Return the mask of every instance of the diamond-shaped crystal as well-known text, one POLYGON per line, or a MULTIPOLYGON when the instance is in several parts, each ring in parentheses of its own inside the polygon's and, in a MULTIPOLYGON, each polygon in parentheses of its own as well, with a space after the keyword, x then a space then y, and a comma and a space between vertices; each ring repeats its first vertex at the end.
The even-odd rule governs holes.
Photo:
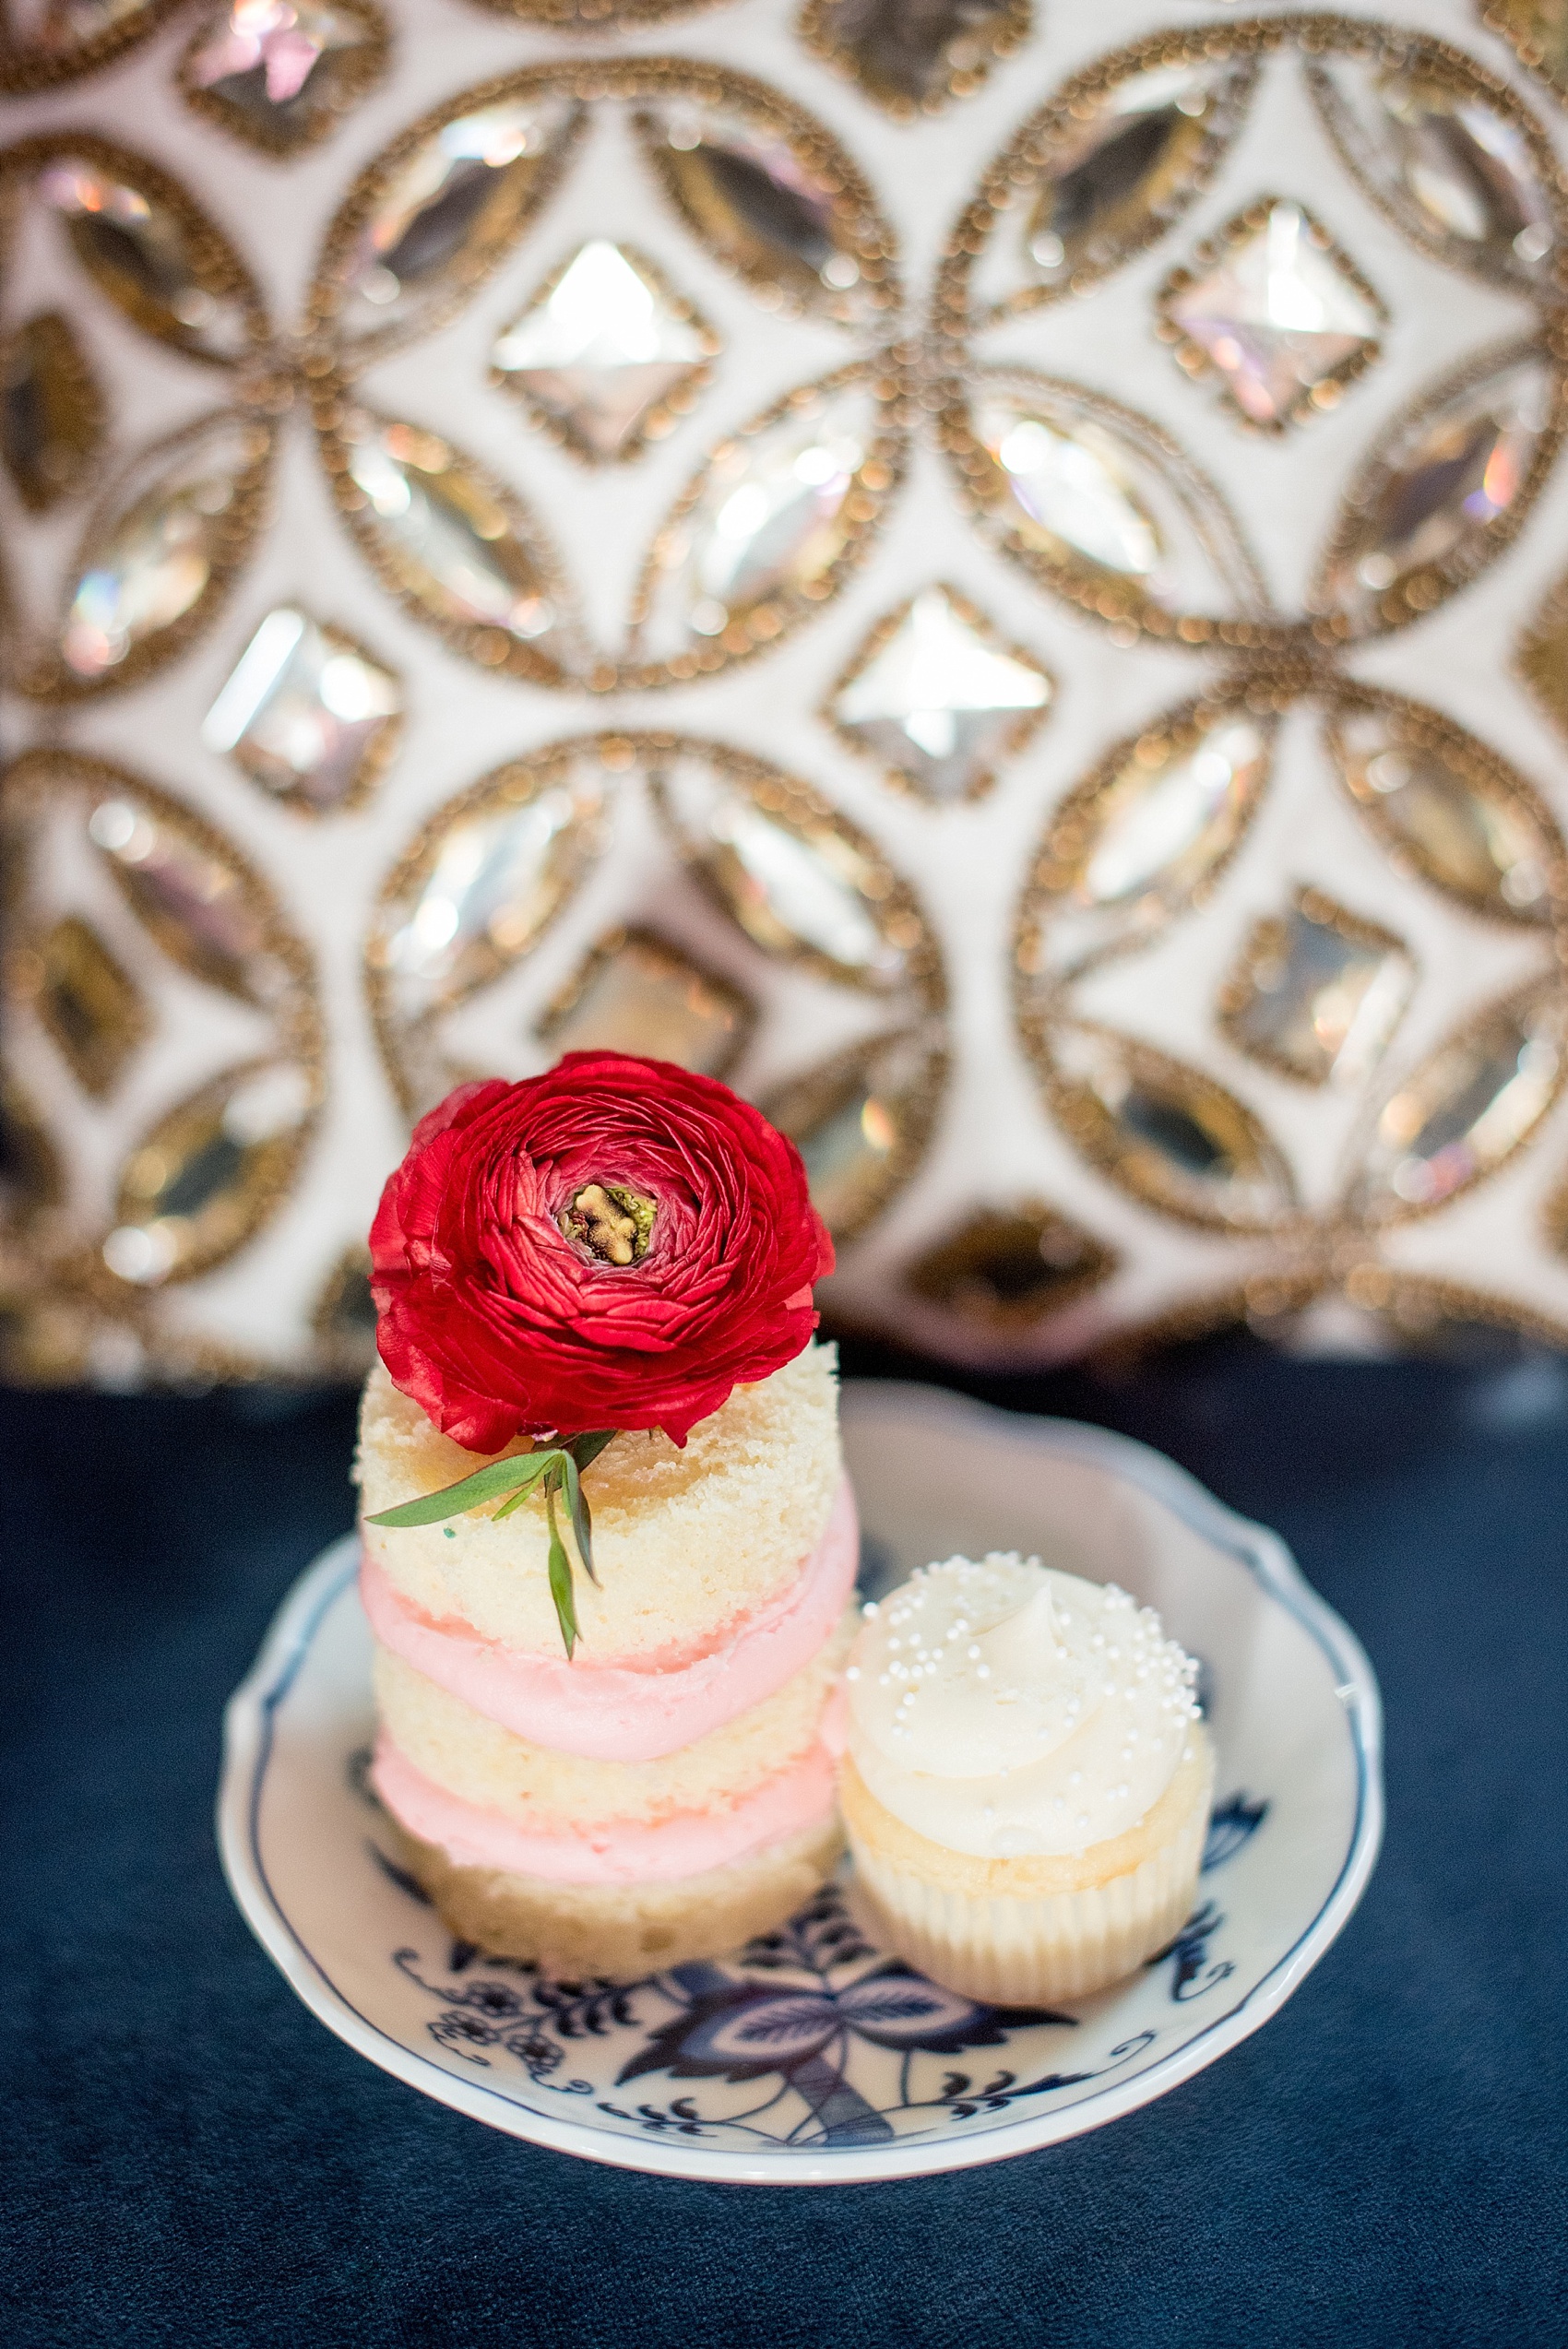
POLYGON ((1553 378, 1545 357, 1530 349, 1489 366, 1479 378, 1470 375, 1396 421, 1351 490, 1317 599, 1365 626, 1379 613, 1402 618, 1436 601, 1444 583, 1468 576, 1511 532, 1520 495, 1531 478, 1554 408, 1553 378))
POLYGON ((948 93, 960 96, 974 89, 992 56, 1003 53, 1026 32, 1029 18, 1016 0, 820 0, 802 14, 802 26, 810 46, 848 70, 867 94, 897 114, 907 115, 948 93))
POLYGON ((655 271, 640 256, 606 239, 585 243, 498 339, 493 356, 498 382, 520 392, 559 426, 579 455, 600 461, 627 457, 672 419, 671 396, 688 390, 719 345, 688 305, 672 298, 655 271))
POLYGON ((57 312, 36 314, 0 343, 0 454, 26 504, 38 513, 84 487, 103 443, 103 401, 95 377, 69 322, 57 312))
POLYGON ((1221 994, 1221 1022, 1239 1049, 1284 1073, 1310 1084, 1360 1082, 1380 1059, 1408 1002, 1415 979, 1414 964, 1399 938, 1357 917, 1314 890, 1304 890, 1284 916, 1257 922, 1221 994))
POLYGON ((1434 1207, 1501 1165, 1527 1138, 1558 1096, 1565 1064, 1562 1002, 1550 986, 1532 989, 1493 1005, 1436 1049, 1385 1100, 1374 1127, 1358 1192, 1366 1212, 1381 1217, 1434 1207))
POLYGON ((731 984, 696 964, 680 949, 646 930, 614 931, 596 947, 539 1026, 540 1037, 558 1057, 570 1050, 600 1049, 648 1056, 709 1075, 720 1075, 738 1059, 755 1020, 755 1007, 731 984))
POLYGON ((1561 844, 1548 829, 1544 810, 1531 804, 1518 782, 1491 753, 1420 711, 1402 718, 1396 711, 1377 706, 1348 712, 1330 727, 1328 742, 1354 798, 1402 862, 1413 867, 1427 882, 1475 911, 1511 922, 1543 923, 1550 918, 1550 868, 1561 856, 1561 844))
POLYGON ((96 1097, 108 1094, 148 1030, 148 1016, 139 988, 96 931, 77 916, 66 915, 52 925, 34 953, 21 955, 25 980, 40 1016, 84 1089, 96 1097))
POLYGON ((934 800, 952 800, 976 794, 992 782, 998 761, 1020 749, 1051 696, 1051 682, 1040 664, 1016 648, 1004 647, 981 616, 941 585, 927 589, 873 632, 851 673, 829 704, 829 716, 852 743, 890 763, 900 777, 934 800))
POLYGON ((253 303, 237 284, 225 284, 213 258, 214 232, 202 236, 196 221, 175 208, 160 191, 115 176, 95 162, 67 156, 46 165, 35 184, 39 199, 64 221, 78 260, 102 293, 144 331, 207 358, 232 361, 242 355, 259 322, 253 303))
POLYGON ((376 171, 349 196, 340 217, 350 235, 340 263, 316 294, 320 306, 340 310, 352 335, 375 336, 429 322, 449 292, 460 293, 478 283, 511 246, 548 189, 581 113, 572 100, 547 97, 507 101, 445 122, 400 160, 385 184, 376 171))
POLYGON ((205 1269, 232 1253, 275 1209, 287 1191, 317 1095, 307 1074, 294 1063, 267 1061, 230 1071, 169 1112, 133 1152, 122 1170, 114 1227, 102 1243, 103 1261, 115 1276, 135 1286, 153 1286, 205 1269))
POLYGON ((403 696, 397 679, 339 629, 319 623, 295 606, 279 606, 266 615, 207 716, 201 734, 209 749, 227 754, 267 789, 323 810, 334 809, 362 790, 384 769, 395 747, 403 696))
POLYGON ((560 672, 550 645, 562 621, 540 556, 520 514, 479 469, 441 437, 414 426, 356 411, 348 430, 348 476, 359 498, 358 525, 378 555, 390 581, 438 623, 485 626, 510 639, 529 650, 531 665, 554 676, 560 672))
POLYGON ((1360 370, 1374 353, 1384 314, 1381 303, 1300 205, 1279 198, 1240 216, 1203 252, 1196 270, 1179 270, 1167 283, 1159 301, 1164 316, 1185 338, 1181 356, 1194 368, 1206 363, 1218 373, 1232 404, 1252 422, 1274 428, 1288 423, 1306 404, 1360 370))
POLYGON ((1053 132, 1048 161, 1023 232, 1028 258, 1047 280, 1064 279, 1076 270, 1111 266, 1149 240, 1201 187, 1211 167, 1218 135, 1253 77, 1250 65, 1191 60, 1130 74, 1093 101, 1085 99, 1053 132))
POLYGON ((164 951, 190 975, 244 1001, 267 1005, 277 1001, 287 979, 272 943, 264 908, 258 894, 202 826, 133 795, 111 790, 96 801, 87 830, 133 913, 164 951))
POLYGON ((67 669, 84 680, 99 679, 190 612, 205 594, 216 567, 233 548, 269 442, 266 431, 238 414, 218 413, 172 442, 154 446, 119 480, 105 514, 90 528, 81 551, 60 635, 59 649, 67 669))
POLYGON ((292 153, 324 135, 381 74, 386 48, 386 24, 370 0, 233 0, 184 52, 181 78, 188 98, 233 134, 269 153, 292 153))
POLYGON ((1075 1222, 1054 1210, 1029 1201, 1011 1209, 984 1208, 975 1211, 957 1229, 921 1255, 907 1268, 907 1283, 917 1295, 980 1327, 1006 1331, 1036 1323, 1106 1280, 1117 1265, 1114 1252, 1075 1222))
POLYGON ((945 1071, 940 1049, 915 1031, 897 1031, 856 1046, 790 1082, 766 1098, 764 1114, 794 1142, 805 1165, 813 1202, 837 1240, 848 1240, 866 1227, 914 1169, 929 1138, 945 1071))

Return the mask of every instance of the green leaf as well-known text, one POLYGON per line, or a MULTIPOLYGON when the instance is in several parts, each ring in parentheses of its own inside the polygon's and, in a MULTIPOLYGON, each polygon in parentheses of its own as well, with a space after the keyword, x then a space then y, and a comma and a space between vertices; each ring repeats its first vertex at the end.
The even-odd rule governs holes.
POLYGON ((549 1579, 551 1591, 567 1656, 571 1661, 578 1635, 571 1566, 556 1524, 554 1506, 554 1482, 550 1480, 545 1487, 549 1531, 549 1579))
POLYGON ((517 1489, 519 1496, 528 1492, 557 1454, 549 1452, 517 1455, 493 1463, 451 1486, 369 1517, 367 1523, 396 1528, 413 1527, 432 1524, 472 1509, 505 1493, 517 1489))
POLYGON ((597 1586, 598 1579, 593 1564, 591 1548, 591 1515, 586 1497, 583 1492, 576 1462, 568 1451, 562 1453, 564 1486, 579 1558, 589 1578, 597 1586))
POLYGON ((612 1429, 588 1432, 567 1440, 564 1447, 572 1455, 580 1470, 586 1470, 614 1439, 619 1430, 612 1429))

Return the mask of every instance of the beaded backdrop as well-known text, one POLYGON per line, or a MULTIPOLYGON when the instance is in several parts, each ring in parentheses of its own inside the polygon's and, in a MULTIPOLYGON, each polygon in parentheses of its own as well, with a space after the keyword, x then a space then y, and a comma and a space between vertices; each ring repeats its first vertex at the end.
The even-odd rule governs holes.
POLYGON ((1568 208, 1562 168, 1568 0, 1403 0, 1360 14, 999 0, 0 0, 0 481, 4 538, 6 1288, 13 1378, 351 1371, 370 1343, 362 1234, 412 1118, 467 1073, 528 1074, 571 1047, 613 1043, 731 1077, 797 1138, 841 1252, 828 1312, 969 1360, 1050 1358, 1105 1337, 1251 1322, 1299 1343, 1507 1343, 1568 1335, 1567 583, 1568 208))

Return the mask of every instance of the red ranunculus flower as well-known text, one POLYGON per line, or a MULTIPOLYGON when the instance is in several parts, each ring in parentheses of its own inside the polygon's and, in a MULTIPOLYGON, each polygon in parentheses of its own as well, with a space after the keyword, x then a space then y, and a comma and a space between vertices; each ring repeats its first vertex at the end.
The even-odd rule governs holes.
POLYGON ((795 1146, 725 1085, 661 1062, 605 1051, 570 1052, 547 1074, 513 1085, 497 1079, 461 1086, 417 1125, 407 1157, 386 1183, 370 1236, 379 1352, 393 1380, 450 1437, 472 1451, 498 1452, 514 1437, 659 1427, 678 1444, 740 1384, 762 1380, 802 1351, 815 1327, 810 1285, 834 1266, 832 1243, 809 1201, 804 1169, 795 1146))

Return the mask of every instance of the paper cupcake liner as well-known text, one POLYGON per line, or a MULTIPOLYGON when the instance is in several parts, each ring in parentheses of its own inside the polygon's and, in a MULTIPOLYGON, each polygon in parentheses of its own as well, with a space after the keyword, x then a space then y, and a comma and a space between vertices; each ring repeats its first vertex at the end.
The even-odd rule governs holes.
POLYGON ((1171 1940, 1191 1914, 1206 1830, 1211 1777, 1206 1773, 1201 1795, 1165 1844, 1134 1869, 1098 1885, 1075 1892, 1027 1896, 963 1892, 937 1885, 874 1850, 851 1825, 849 1838, 863 1904, 883 1942, 935 1983, 991 2005, 1045 2005, 1090 1994, 1124 1977, 1171 1940))

